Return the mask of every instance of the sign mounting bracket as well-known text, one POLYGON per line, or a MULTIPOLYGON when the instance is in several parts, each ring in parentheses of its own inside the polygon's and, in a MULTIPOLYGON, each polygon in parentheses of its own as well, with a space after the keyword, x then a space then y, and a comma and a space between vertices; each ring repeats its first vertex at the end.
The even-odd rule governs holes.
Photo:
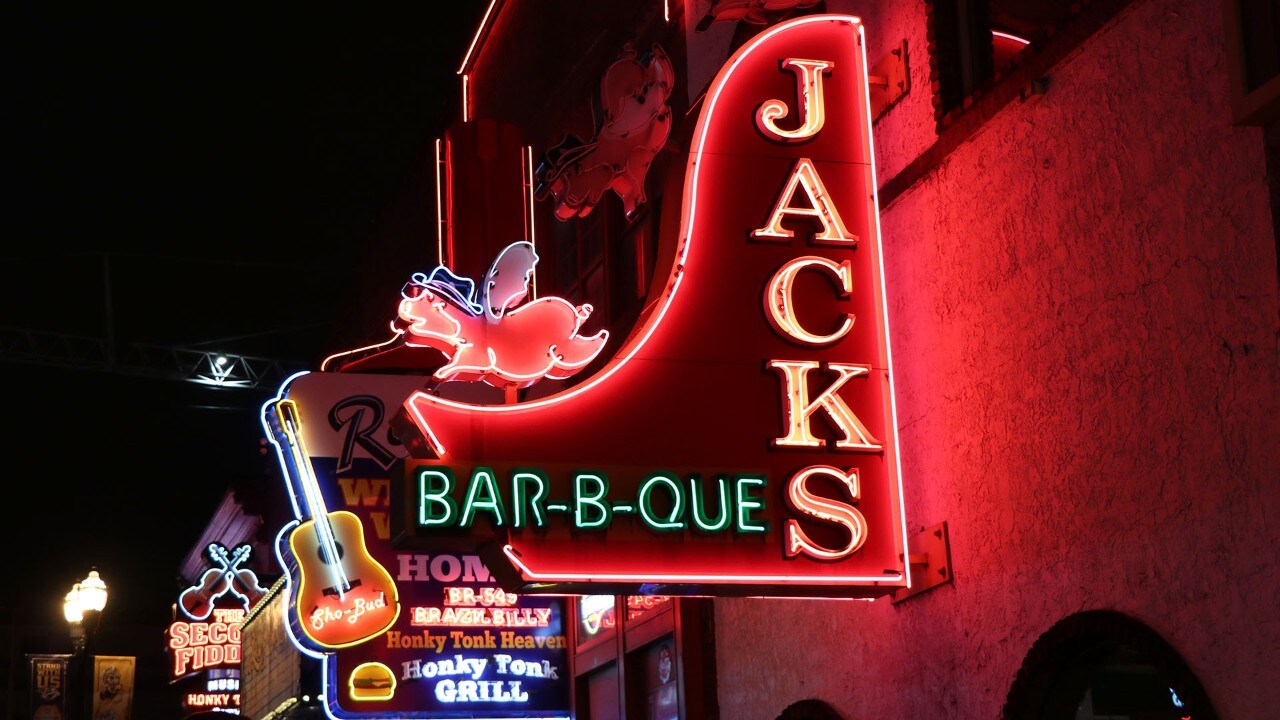
POLYGON ((892 603, 896 604, 927 591, 951 582, 953 578, 946 521, 924 529, 908 539, 909 550, 908 563, 912 586, 891 593, 892 603))

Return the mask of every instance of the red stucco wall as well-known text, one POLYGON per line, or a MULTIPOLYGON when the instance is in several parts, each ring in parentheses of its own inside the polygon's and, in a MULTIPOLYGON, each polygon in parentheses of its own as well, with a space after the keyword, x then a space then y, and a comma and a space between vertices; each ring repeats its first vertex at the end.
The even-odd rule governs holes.
MULTIPOLYGON (((716 601, 717 667, 722 719, 771 720, 786 704, 805 697, 824 698, 850 719, 998 718, 1015 673, 1037 637, 1070 613, 1097 608, 1121 611, 1157 630, 1194 669, 1223 720, 1273 718, 1280 704, 1274 657, 1280 641, 1280 374, 1277 361, 1277 270, 1260 129, 1232 126, 1220 3, 1188 0, 1139 0, 1053 72, 1049 92, 1033 102, 1008 106, 882 214, 908 521, 912 528, 948 522, 955 582, 904 603, 734 600, 716 601)), ((876 126, 881 183, 933 142, 922 3, 889 3, 885 24, 915 47, 912 95, 876 126)), ((828 2, 828 8, 862 13, 876 50, 874 12, 828 2)))

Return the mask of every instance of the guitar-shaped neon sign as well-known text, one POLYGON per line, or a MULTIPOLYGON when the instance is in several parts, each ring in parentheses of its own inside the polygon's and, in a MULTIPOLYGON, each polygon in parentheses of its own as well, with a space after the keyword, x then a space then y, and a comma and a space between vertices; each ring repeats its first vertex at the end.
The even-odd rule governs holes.
POLYGON ((398 590, 392 577, 382 565, 368 553, 361 520, 349 511, 328 511, 302 438, 298 409, 295 401, 284 399, 274 403, 275 418, 290 453, 294 478, 301 495, 300 521, 288 534, 288 548, 297 569, 297 582, 291 609, 307 639, 320 648, 333 649, 358 644, 379 635, 391 626, 399 616, 398 590))

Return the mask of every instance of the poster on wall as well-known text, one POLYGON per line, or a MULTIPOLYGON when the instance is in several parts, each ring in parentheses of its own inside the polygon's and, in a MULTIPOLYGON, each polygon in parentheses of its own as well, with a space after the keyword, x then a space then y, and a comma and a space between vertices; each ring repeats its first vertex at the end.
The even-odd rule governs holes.
POLYGON ((94 676, 92 702, 92 719, 97 720, 130 720, 131 716, 135 673, 135 658, 130 656, 94 656, 94 676))
POLYGON ((66 715, 69 654, 33 654, 27 656, 30 668, 30 696, 29 711, 31 720, 62 720, 66 715))
POLYGON ((411 549, 394 545, 391 494, 392 477, 399 478, 406 452, 388 421, 423 378, 345 373, 313 373, 292 377, 263 409, 263 426, 277 450, 296 518, 280 531, 276 549, 288 577, 284 597, 288 633, 301 650, 324 661, 326 709, 336 718, 566 718, 569 706, 566 635, 561 598, 519 595, 503 591, 478 555, 419 544, 411 549))

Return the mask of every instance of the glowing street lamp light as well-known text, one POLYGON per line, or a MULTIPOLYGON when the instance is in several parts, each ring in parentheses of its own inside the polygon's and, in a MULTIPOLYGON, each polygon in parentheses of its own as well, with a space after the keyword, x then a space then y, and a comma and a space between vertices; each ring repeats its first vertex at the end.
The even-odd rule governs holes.
POLYGON ((63 607, 64 615, 68 623, 78 625, 83 620, 83 611, 80 604, 79 597, 80 584, 76 582, 65 597, 63 607))
POLYGON ((76 643, 76 653, 83 652, 87 643, 96 631, 99 623, 101 613, 105 606, 108 594, 107 586, 100 576, 97 570, 93 568, 85 579, 75 584, 65 597, 63 607, 64 616, 71 627, 71 634, 76 643))
POLYGON ((87 577, 79 583, 79 603, 82 610, 87 611, 101 612, 104 608, 107 600, 107 586, 96 569, 90 571, 87 577))

